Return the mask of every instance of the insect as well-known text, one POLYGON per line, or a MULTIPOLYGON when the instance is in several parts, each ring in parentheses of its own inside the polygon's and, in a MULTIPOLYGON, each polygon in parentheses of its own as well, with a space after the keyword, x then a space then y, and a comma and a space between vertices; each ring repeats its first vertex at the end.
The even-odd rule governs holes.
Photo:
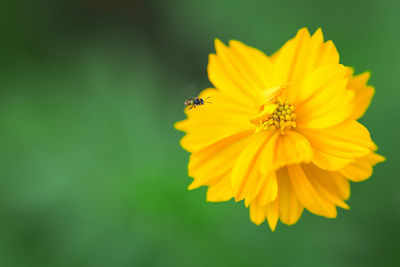
POLYGON ((202 98, 190 98, 184 101, 184 105, 186 106, 190 106, 189 110, 193 108, 196 108, 196 106, 203 105, 205 104, 203 103, 208 103, 212 104, 212 102, 206 100, 210 98, 211 97, 208 97, 204 99, 202 98))

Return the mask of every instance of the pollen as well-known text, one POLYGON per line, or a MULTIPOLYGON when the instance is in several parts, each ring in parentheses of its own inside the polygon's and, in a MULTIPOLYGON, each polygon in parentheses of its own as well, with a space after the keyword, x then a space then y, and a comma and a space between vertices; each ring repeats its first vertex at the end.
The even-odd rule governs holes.
POLYGON ((281 134, 285 134, 287 130, 297 127, 296 126, 295 118, 296 120, 295 110, 294 106, 289 103, 288 101, 282 102, 278 100, 274 103, 278 106, 276 108, 272 113, 272 114, 262 121, 261 124, 263 129, 276 129, 280 130, 281 134))

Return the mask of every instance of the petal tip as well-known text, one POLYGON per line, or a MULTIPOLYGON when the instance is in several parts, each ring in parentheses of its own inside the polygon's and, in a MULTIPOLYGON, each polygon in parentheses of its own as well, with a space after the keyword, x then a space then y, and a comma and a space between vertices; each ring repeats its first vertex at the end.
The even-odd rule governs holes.
POLYGON ((307 27, 301 27, 303 28, 299 29, 296 35, 296 37, 306 35, 308 37, 310 37, 310 35, 309 31, 307 27))
POLYGON ((201 186, 201 185, 195 183, 195 180, 193 180, 191 184, 186 188, 189 190, 193 190, 201 186))
POLYGON ((183 129, 182 130, 182 125, 184 121, 183 119, 183 121, 179 121, 175 123, 173 124, 175 125, 173 125, 176 130, 178 130, 182 131, 183 129))
POLYGON ((244 198, 239 197, 238 195, 234 195, 234 200, 235 202, 239 202, 244 198))
POLYGON ((268 221, 268 225, 272 232, 275 232, 278 221, 277 220, 272 222, 269 220, 268 221))
POLYGON ((229 46, 243 45, 243 43, 237 40, 229 40, 228 45, 229 43, 229 46))
POLYGON ((217 53, 218 53, 222 50, 221 49, 225 48, 225 44, 218 38, 215 38, 214 41, 215 48, 217 53))
POLYGON ((312 37, 320 39, 322 42, 323 40, 323 32, 321 27, 318 27, 318 28, 314 33, 312 36, 312 37))
POLYGON ((377 158, 376 162, 377 160, 376 164, 381 162, 385 162, 387 160, 386 157, 378 154, 376 154, 377 158))

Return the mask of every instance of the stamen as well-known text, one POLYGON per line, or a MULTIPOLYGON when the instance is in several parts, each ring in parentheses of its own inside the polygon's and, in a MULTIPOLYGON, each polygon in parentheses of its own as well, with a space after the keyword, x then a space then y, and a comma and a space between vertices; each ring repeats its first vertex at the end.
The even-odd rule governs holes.
MULTIPOLYGON (((262 129, 279 129, 282 135, 286 133, 286 130, 297 127, 296 126, 295 118, 296 120, 295 110, 294 106, 289 103, 288 101, 282 102, 279 100, 275 101, 276 108, 269 116, 265 118, 260 121, 260 125, 262 129)), ((260 128, 257 132, 261 130, 260 128)))

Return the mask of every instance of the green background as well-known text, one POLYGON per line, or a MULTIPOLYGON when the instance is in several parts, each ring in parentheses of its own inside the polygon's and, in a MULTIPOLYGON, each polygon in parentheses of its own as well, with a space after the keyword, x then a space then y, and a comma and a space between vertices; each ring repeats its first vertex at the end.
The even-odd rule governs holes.
POLYGON ((0 266, 312 266, 394 266, 399 262, 400 214, 399 114, 400 26, 398 1, 320 1, 314 0, 292 1, 200 1, 172 0, 166 1, 126 0, 26 1, 1 1, 0 9, 0 266), (327 39, 332 39, 339 50, 342 64, 354 66, 357 73, 367 70, 372 72, 371 84, 376 87, 376 94, 368 111, 362 120, 388 161, 376 167, 373 177, 365 182, 352 185, 351 211, 339 210, 337 219, 327 219, 305 212, 297 224, 290 227, 279 223, 276 232, 271 232, 266 224, 257 226, 250 222, 248 212, 242 203, 206 203, 204 187, 191 192, 186 189, 191 180, 187 175, 188 154, 178 144, 183 134, 173 129, 173 123, 184 118, 183 99, 197 95, 204 88, 209 87, 206 70, 208 54, 214 51, 213 40, 217 37, 223 40, 236 39, 270 54, 278 49, 304 25, 313 32, 321 26, 327 39))

